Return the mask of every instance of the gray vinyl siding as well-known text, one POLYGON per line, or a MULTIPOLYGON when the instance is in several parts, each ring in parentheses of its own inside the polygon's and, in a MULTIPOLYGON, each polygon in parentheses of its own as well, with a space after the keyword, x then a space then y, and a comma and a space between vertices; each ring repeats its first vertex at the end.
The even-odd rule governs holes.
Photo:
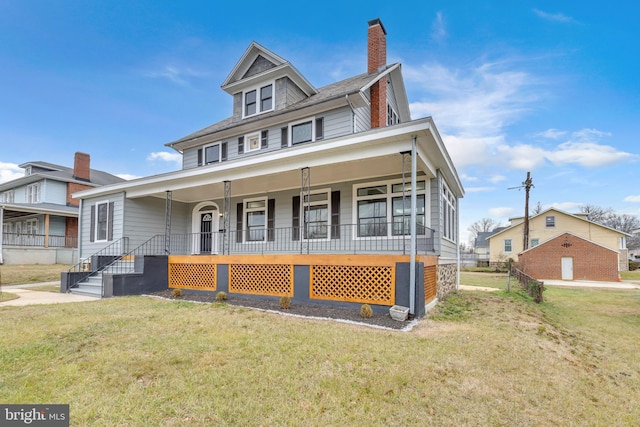
MULTIPOLYGON (((289 123, 282 124, 266 129, 259 128, 254 132, 249 133, 232 137, 221 142, 227 142, 227 162, 242 157, 258 155, 281 149, 281 128, 289 125, 289 123), (246 137, 251 134, 262 131, 269 130, 268 144, 267 148, 262 148, 256 151, 246 152, 242 154, 238 154, 238 138, 242 136, 246 137)), ((322 117, 324 118, 324 139, 328 139, 347 135, 352 132, 351 111, 349 107, 344 107, 312 117, 315 119, 322 117)), ((183 153, 183 169, 189 169, 197 167, 198 154, 198 150, 211 144, 185 149, 183 153)), ((303 118, 294 121, 305 120, 303 118)))
POLYGON ((355 133, 366 131, 371 129, 370 107, 363 107, 355 109, 356 122, 355 129, 355 133))
POLYGON ((97 198, 85 199, 82 202, 82 207, 79 235, 82 243, 80 257, 82 258, 90 256, 123 237, 124 193, 119 193, 97 198), (109 241, 90 242, 91 216, 91 206, 104 202, 114 202, 113 225, 113 240, 109 241))
POLYGON ((276 80, 275 88, 275 109, 278 110, 285 108, 290 105, 294 104, 306 98, 304 92, 287 77, 276 80))
MULTIPOLYGON (((66 231, 66 218, 59 216, 50 216, 49 223, 49 235, 54 236, 64 236, 66 231)), ((41 234, 45 234, 44 233, 45 220, 44 217, 38 221, 42 223, 38 227, 42 229, 41 234)))
MULTIPOLYGON (((440 257, 440 262, 447 264, 453 262, 457 259, 457 246, 455 242, 443 237, 444 223, 444 216, 445 202, 443 196, 443 186, 444 179, 438 170, 438 176, 437 180, 433 180, 437 184, 432 186, 433 201, 437 202, 437 208, 435 212, 433 210, 434 206, 432 202, 432 213, 438 215, 437 227, 433 227, 437 230, 436 249, 436 253, 439 253, 440 257)), ((458 219, 459 199, 456 199, 456 222, 458 219)))
POLYGON ((393 109, 398 115, 398 120, 399 118, 399 110, 393 86, 388 81, 387 88, 387 102, 393 109))
POLYGON ((67 185, 65 182, 62 182, 45 179, 41 184, 41 203, 53 203, 57 204, 66 205, 67 185))
MULTIPOLYGON (((147 241, 156 235, 164 235, 166 224, 166 200, 153 197, 136 199, 125 199, 125 219, 124 236, 128 236, 130 249, 134 249, 147 241)), ((171 230, 172 234, 182 234, 187 233, 186 227, 189 213, 186 204, 173 201, 172 206, 171 230)))
POLYGON ((440 254, 442 248, 443 222, 442 211, 443 207, 442 204, 441 177, 438 172, 437 178, 431 180, 430 187, 430 206, 431 228, 435 230, 434 249, 436 254, 440 254))

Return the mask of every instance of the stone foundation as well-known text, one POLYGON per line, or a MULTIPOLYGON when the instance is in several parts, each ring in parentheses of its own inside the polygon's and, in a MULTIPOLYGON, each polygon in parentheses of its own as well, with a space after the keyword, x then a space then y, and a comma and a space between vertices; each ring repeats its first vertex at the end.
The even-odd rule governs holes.
POLYGON ((446 264, 442 265, 437 265, 437 298, 442 299, 453 292, 455 292, 457 288, 457 268, 456 264, 446 264))

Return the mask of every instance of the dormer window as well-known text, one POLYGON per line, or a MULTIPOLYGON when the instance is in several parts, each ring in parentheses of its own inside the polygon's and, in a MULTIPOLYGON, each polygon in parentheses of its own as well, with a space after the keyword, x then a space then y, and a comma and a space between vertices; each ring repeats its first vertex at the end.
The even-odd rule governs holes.
POLYGON ((273 110, 273 84, 269 84, 267 85, 252 89, 244 93, 244 117, 248 117, 253 115, 262 113, 273 110))

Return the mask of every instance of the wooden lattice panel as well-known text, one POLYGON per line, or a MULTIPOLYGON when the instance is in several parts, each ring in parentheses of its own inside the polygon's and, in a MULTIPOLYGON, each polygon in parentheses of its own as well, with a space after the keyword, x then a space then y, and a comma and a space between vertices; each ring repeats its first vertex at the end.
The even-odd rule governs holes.
POLYGON ((315 299, 320 299, 386 305, 395 305, 395 267, 387 266, 352 266, 330 265, 311 265, 311 281, 310 298, 315 299))
POLYGON ((233 264, 229 266, 229 291, 235 293, 276 296, 289 296, 293 297, 294 291, 294 286, 293 265, 275 264, 267 264, 263 265, 253 264, 233 264))
POLYGON ((435 299, 437 295, 437 276, 436 272, 438 267, 434 266, 424 266, 424 287, 425 303, 429 303, 435 299))
POLYGON ((216 274, 217 271, 216 264, 187 264, 183 263, 175 264, 170 263, 168 273, 169 288, 208 290, 215 291, 217 287, 216 274))

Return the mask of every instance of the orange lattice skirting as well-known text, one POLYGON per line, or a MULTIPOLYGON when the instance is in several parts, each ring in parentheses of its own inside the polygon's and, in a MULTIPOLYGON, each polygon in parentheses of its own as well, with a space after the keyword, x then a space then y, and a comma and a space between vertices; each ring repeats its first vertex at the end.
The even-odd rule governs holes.
MULTIPOLYGON (((397 263, 407 263, 410 257, 402 255, 197 255, 193 256, 169 256, 169 287, 212 291, 225 290, 231 293, 270 296, 286 296, 295 297, 297 291, 302 299, 364 303, 389 306, 396 304, 396 275, 397 263), (308 266, 308 283, 305 274, 299 278, 294 277, 296 266, 308 266), (227 268, 228 274, 223 274, 218 278, 220 266, 227 268), (225 283, 216 283, 220 279, 225 283)), ((425 303, 435 299, 435 265, 427 266, 436 262, 434 258, 421 260, 424 264, 425 303)))

